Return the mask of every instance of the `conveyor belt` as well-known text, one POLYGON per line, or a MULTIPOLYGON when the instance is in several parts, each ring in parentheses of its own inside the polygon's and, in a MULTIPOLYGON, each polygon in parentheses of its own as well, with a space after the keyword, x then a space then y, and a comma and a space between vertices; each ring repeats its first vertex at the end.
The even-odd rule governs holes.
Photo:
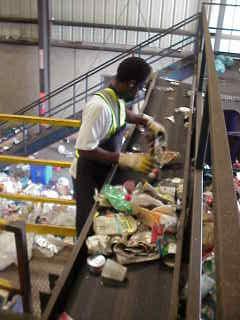
MULTIPOLYGON (((66 311, 76 320, 83 320, 122 319, 126 320, 131 319, 167 319, 171 289, 172 271, 161 265, 159 261, 128 266, 128 283, 123 287, 106 287, 102 285, 101 278, 90 275, 85 264, 79 270, 66 302, 66 311)), ((183 167, 185 146, 187 129, 183 127, 183 114, 175 113, 176 119, 176 123, 174 124, 164 118, 173 114, 176 107, 185 106, 189 105, 189 97, 186 97, 186 93, 190 88, 186 85, 176 86, 174 92, 167 92, 163 89, 169 86, 169 81, 158 80, 151 96, 145 112, 152 115, 166 126, 169 136, 169 148, 180 152, 182 156, 180 165, 176 168, 166 169, 163 170, 163 177, 171 177, 178 176, 183 177, 183 167)), ((128 178, 141 179, 145 179, 141 174, 134 174, 130 171, 117 170, 113 178, 112 183, 114 184, 123 182, 128 178)), ((142 149, 146 148, 143 136, 137 132, 133 135, 129 148, 136 143, 141 143, 142 149)))
MULTIPOLYGON (((151 262, 128 266, 128 281, 126 285, 122 287, 104 287, 101 282, 101 277, 96 277, 89 274, 86 264, 86 251, 84 247, 79 251, 77 260, 79 264, 75 264, 71 277, 72 281, 64 290, 68 290, 57 303, 62 304, 64 299, 64 305, 54 307, 58 309, 66 310, 74 320, 82 320, 125 319, 147 319, 152 320, 161 318, 166 319, 168 318, 173 271, 162 265, 160 261, 151 262)), ((168 92, 164 89, 171 84, 166 80, 158 79, 148 101, 145 112, 164 124, 167 130, 169 137, 169 149, 175 150, 181 152, 181 159, 178 165, 174 167, 165 168, 162 173, 162 177, 172 177, 176 176, 183 177, 183 169, 187 130, 184 126, 184 115, 181 113, 174 113, 175 107, 185 106, 189 106, 189 98, 186 94, 190 87, 189 85, 183 84, 173 87, 174 91, 168 92), (164 118, 174 114, 176 123, 175 124, 164 118)), ((132 178, 138 181, 147 178, 142 175, 134 173, 131 171, 118 169, 112 179, 112 184, 121 183, 127 179, 132 178)), ((135 143, 140 143, 142 150, 146 149, 146 143, 144 135, 135 130, 128 147, 129 151, 135 143)), ((43 319, 48 319, 47 316, 43 319)))

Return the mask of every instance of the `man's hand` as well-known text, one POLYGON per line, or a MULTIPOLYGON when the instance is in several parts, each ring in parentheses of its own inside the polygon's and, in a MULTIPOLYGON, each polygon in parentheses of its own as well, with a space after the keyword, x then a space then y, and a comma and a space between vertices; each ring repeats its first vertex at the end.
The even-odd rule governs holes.
POLYGON ((125 167, 147 174, 152 170, 154 164, 154 160, 152 156, 150 154, 144 153, 120 153, 119 160, 119 164, 121 167, 125 167))
POLYGON ((146 126, 154 136, 160 138, 160 139, 165 146, 167 143, 167 135, 165 127, 161 124, 156 121, 151 117, 144 114, 143 117, 145 118, 146 122, 146 126))
POLYGON ((155 136, 157 136, 161 135, 166 136, 166 132, 165 127, 161 124, 153 120, 149 120, 147 123, 147 127, 153 132, 155 136))

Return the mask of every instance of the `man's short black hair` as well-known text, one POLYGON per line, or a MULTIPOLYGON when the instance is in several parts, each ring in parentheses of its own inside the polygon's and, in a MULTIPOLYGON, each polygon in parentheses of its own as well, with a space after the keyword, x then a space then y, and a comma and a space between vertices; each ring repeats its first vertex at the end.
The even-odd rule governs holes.
POLYGON ((151 71, 151 67, 150 66, 144 59, 137 57, 129 57, 121 62, 118 67, 116 79, 121 82, 135 80, 137 84, 138 84, 145 81, 149 75, 151 71))

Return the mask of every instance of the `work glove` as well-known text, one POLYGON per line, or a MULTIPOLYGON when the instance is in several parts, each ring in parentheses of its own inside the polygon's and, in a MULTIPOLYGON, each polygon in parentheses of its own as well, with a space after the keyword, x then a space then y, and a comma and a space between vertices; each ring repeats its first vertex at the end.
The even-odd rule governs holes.
POLYGON ((122 167, 124 167, 132 169, 146 174, 150 173, 153 168, 154 163, 154 159, 150 154, 146 153, 120 153, 119 160, 119 165, 122 167))
POLYGON ((156 121, 151 117, 147 115, 144 114, 143 116, 147 121, 147 127, 155 137, 156 139, 156 137, 161 140, 162 144, 166 146, 167 144, 167 135, 165 127, 161 124, 156 121))

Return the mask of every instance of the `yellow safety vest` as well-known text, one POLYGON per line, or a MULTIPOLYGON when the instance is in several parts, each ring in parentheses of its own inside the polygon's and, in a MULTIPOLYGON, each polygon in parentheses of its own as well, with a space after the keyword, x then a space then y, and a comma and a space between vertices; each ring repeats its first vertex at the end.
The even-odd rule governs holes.
MULTIPOLYGON (((118 98, 118 97, 113 89, 109 88, 106 88, 96 93, 95 95, 100 96, 106 103, 111 113, 112 119, 112 121, 111 126, 107 135, 106 139, 108 139, 115 135, 118 130, 122 128, 126 125, 126 108, 124 100, 118 98)), ((79 155, 79 154, 78 150, 76 150, 76 156, 78 159, 79 155)))
POLYGON ((107 104, 112 116, 112 121, 110 129, 108 134, 106 138, 109 138, 115 134, 118 130, 126 125, 126 116, 125 103, 123 100, 119 99, 114 90, 110 88, 106 88, 95 94, 96 95, 100 96, 106 103, 107 104))

